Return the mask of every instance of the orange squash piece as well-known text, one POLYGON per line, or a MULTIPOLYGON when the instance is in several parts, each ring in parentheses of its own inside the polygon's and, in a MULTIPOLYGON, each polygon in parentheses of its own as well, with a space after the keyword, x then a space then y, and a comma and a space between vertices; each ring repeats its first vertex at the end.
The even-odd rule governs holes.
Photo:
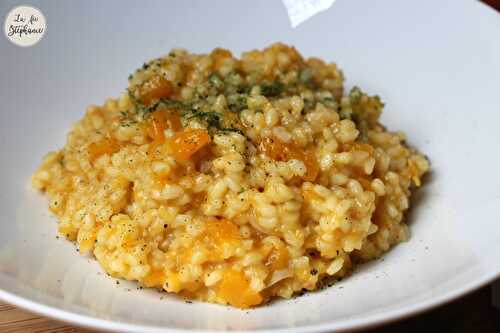
POLYGON ((275 138, 270 138, 268 137, 263 139, 259 145, 259 150, 272 159, 279 161, 287 161, 293 159, 301 160, 305 164, 307 171, 302 178, 307 181, 314 181, 319 173, 319 166, 312 151, 306 151, 302 150, 290 143, 285 143, 275 138))
POLYGON ((238 226, 232 222, 228 220, 215 220, 207 222, 206 230, 206 234, 212 245, 218 247, 224 243, 240 239, 240 235, 238 226))
POLYGON ((226 59, 228 59, 232 58, 232 53, 229 51, 225 49, 219 48, 217 48, 212 51, 210 55, 213 61, 213 67, 215 71, 216 71, 222 67, 226 59))
POLYGON ((174 131, 179 131, 182 127, 178 113, 174 110, 166 109, 161 109, 152 113, 148 121, 147 130, 149 137, 156 141, 162 141, 165 139, 164 130, 168 128, 172 129, 174 131))
POLYGON ((93 161, 105 154, 111 155, 117 152, 120 148, 120 146, 116 140, 111 138, 106 138, 96 142, 91 143, 88 147, 88 151, 90 160, 93 161))
POLYGON ((204 243, 208 251, 210 251, 210 261, 215 262, 226 259, 235 253, 230 252, 226 252, 226 250, 235 248, 241 241, 241 237, 238 226, 229 220, 218 220, 214 218, 206 221, 205 230, 198 236, 198 240, 204 243))
POLYGON ((234 270, 229 270, 224 275, 218 287, 218 296, 220 297, 232 305, 239 308, 248 308, 263 302, 263 298, 260 293, 253 291, 250 287, 250 280, 244 273, 234 270))
POLYGON ((159 288, 162 287, 165 282, 166 278, 166 277, 163 271, 155 270, 153 270, 146 276, 142 282, 146 287, 155 287, 159 288))
POLYGON ((214 156, 210 148, 210 146, 206 145, 205 146, 196 152, 191 158, 195 164, 196 169, 199 170, 201 166, 202 162, 210 159, 214 156))
POLYGON ((149 105, 155 100, 162 98, 169 97, 173 92, 173 88, 171 83, 160 75, 155 75, 145 82, 139 87, 139 91, 140 99, 145 105, 149 105))
POLYGON ((206 145, 210 143, 211 139, 206 129, 189 129, 184 131, 176 133, 175 136, 168 140, 168 144, 170 148, 171 152, 176 159, 180 161, 186 161, 190 159, 195 153, 201 149, 206 145))

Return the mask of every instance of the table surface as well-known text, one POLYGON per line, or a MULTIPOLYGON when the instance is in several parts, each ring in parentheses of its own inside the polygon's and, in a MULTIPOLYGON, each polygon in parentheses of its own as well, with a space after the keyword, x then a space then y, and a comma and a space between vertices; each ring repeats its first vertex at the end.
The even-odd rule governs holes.
MULTIPOLYGON (((401 332, 412 333, 421 332, 431 327, 442 333, 450 332, 457 333, 473 332, 494 333, 500 332, 500 311, 492 307, 492 286, 487 286, 463 298, 427 313, 385 326, 367 331, 367 333, 392 333, 401 332)), ((79 328, 34 314, 4 303, 0 302, 0 333, 25 333, 29 332, 46 333, 59 332, 90 333, 95 331, 79 328)), ((500 11, 500 0, 482 0, 487 4, 500 11)), ((500 280, 496 283, 500 286, 500 280)))

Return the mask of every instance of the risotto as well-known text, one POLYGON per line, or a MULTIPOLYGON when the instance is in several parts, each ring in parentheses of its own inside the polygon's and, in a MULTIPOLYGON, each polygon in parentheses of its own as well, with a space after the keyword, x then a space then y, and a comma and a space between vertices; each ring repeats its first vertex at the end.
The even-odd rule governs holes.
POLYGON ((34 186, 48 194, 50 210, 59 218, 59 232, 78 246, 80 253, 92 253, 105 271, 113 277, 136 280, 143 286, 157 288, 188 298, 246 308, 262 304, 274 297, 290 298, 297 292, 316 289, 349 273, 355 263, 375 258, 410 236, 403 219, 413 189, 421 185, 421 178, 429 169, 427 158, 405 145, 404 133, 387 131, 379 122, 383 104, 378 96, 368 96, 357 87, 344 94, 342 73, 336 65, 316 58, 305 59, 292 47, 275 43, 264 50, 246 52, 238 59, 225 49, 215 49, 210 54, 198 55, 179 49, 145 64, 129 77, 128 89, 118 98, 107 100, 102 106, 90 106, 83 118, 73 126, 62 149, 48 154, 33 178, 34 186))

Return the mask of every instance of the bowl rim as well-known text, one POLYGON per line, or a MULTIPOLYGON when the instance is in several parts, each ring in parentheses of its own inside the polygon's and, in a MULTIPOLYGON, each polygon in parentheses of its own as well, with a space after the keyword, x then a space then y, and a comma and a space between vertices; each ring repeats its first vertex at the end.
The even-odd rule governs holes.
MULTIPOLYGON (((492 282, 500 277, 500 272, 493 272, 478 278, 461 287, 457 287, 429 299, 410 304, 397 309, 380 313, 369 315, 360 319, 356 318, 344 320, 338 323, 334 321, 319 324, 305 325, 288 328, 283 328, 227 331, 238 333, 266 332, 273 333, 308 333, 352 331, 376 327, 410 317, 436 308, 468 294, 492 282)), ((219 330, 189 329, 162 327, 130 323, 123 323, 107 319, 102 319, 57 308, 26 298, 4 290, 0 288, 0 300, 21 308, 43 316, 76 326, 110 332, 171 333, 183 333, 190 332, 211 333, 222 332, 219 330)))

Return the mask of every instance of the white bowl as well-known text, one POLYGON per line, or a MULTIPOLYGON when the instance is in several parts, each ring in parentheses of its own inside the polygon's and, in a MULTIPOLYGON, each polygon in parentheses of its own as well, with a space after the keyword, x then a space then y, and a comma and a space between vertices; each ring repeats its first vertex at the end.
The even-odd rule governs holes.
MULTIPOLYGON (((332 331, 361 328, 410 315, 446 302, 491 281, 500 274, 500 133, 500 16, 477 1, 420 1, 411 5, 405 1, 339 0, 328 10, 292 30, 283 3, 262 1, 174 2, 44 2, 37 5, 46 18, 47 28, 44 38, 33 47, 19 48, 0 35, 0 96, 2 101, 0 119, 0 299, 39 313, 77 324, 105 330, 142 332, 235 330, 243 331, 304 332, 332 331), (196 52, 205 52, 219 45, 238 52, 265 46, 276 41, 282 41, 296 46, 301 52, 337 62, 345 72, 348 85, 359 85, 371 93, 380 94, 386 104, 383 121, 389 128, 406 132, 410 143, 428 155, 432 163, 432 173, 412 199, 413 208, 408 216, 412 233, 409 242, 399 245, 382 258, 359 268, 355 274, 330 288, 295 299, 275 301, 270 305, 247 311, 203 303, 188 304, 175 297, 149 290, 137 290, 134 283, 122 282, 118 285, 101 270, 93 259, 81 256, 70 242, 56 238, 56 221, 48 212, 45 198, 30 188, 29 177, 47 151, 61 147, 71 124, 81 117, 87 104, 102 103, 107 96, 117 96, 126 85, 127 75, 146 60, 166 53, 173 47, 183 47, 196 52)), ((0 13, 2 17, 16 4, 2 1, 0 13)))

